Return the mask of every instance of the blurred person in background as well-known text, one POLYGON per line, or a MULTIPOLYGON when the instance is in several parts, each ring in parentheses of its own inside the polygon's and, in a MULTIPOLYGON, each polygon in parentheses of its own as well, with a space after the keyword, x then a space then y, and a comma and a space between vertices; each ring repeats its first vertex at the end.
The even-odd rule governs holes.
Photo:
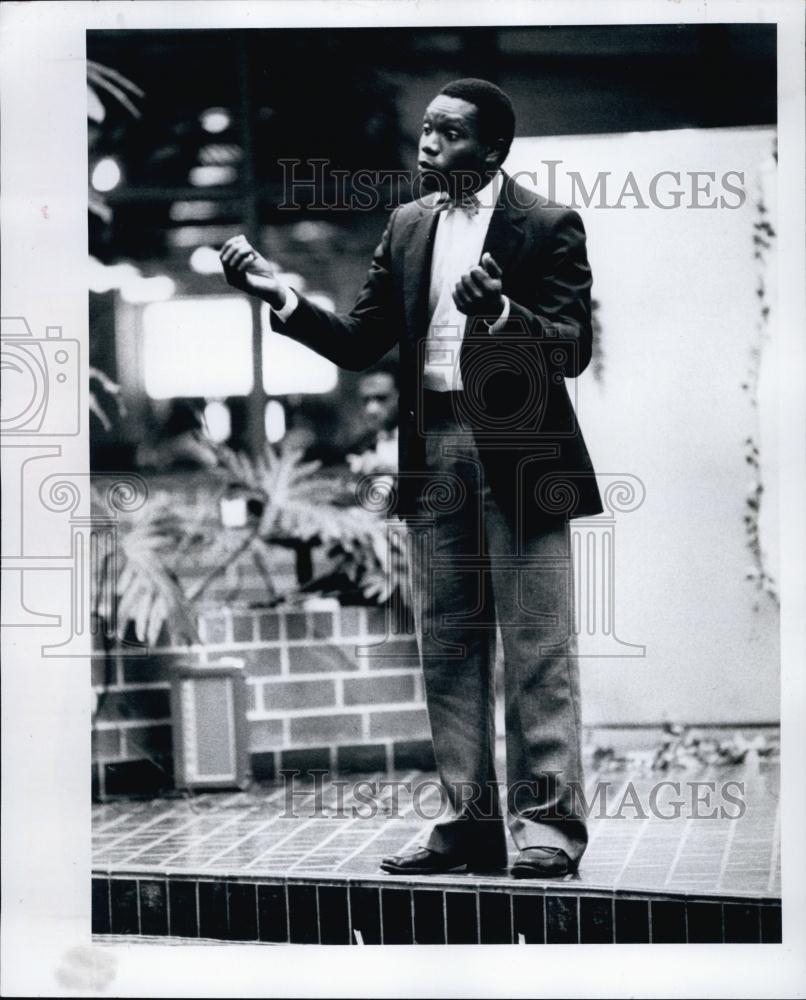
POLYGON ((215 465, 216 460, 213 451, 206 443, 202 403, 183 399, 172 399, 169 403, 167 416, 154 440, 138 445, 136 456, 137 467, 156 471, 187 470, 209 468, 215 465))
POLYGON ((398 469, 398 420, 399 396, 396 365, 389 363, 380 363, 363 374, 358 383, 358 394, 361 406, 361 419, 366 431, 348 446, 346 458, 351 471, 355 475, 378 473, 383 474, 395 474, 398 469))

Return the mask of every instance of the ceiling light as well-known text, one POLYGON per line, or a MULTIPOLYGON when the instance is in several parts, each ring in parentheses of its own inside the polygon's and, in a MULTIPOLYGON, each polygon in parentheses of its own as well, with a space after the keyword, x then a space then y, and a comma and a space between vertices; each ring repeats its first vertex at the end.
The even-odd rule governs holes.
POLYGON ((112 158, 106 157, 97 162, 92 172, 91 181, 93 188, 97 191, 103 193, 113 190, 120 182, 122 178, 122 174, 118 163, 112 158))
POLYGON ((119 288, 125 283, 141 277, 139 270, 133 265, 129 263, 123 263, 107 265, 90 255, 89 260, 89 275, 88 280, 89 290, 95 293, 104 293, 119 288))
POLYGON ((277 400, 271 400, 266 404, 265 415, 265 427, 266 437, 269 443, 274 444, 279 443, 285 435, 286 431, 286 425, 285 410, 282 404, 277 400))
POLYGON ((225 131, 231 125, 231 117, 229 112, 225 108, 219 107, 214 107, 205 110, 200 116, 200 121, 203 129, 212 134, 218 134, 225 131))
POLYGON ((173 229, 169 229, 166 235, 166 242, 170 248, 184 248, 191 249, 201 246, 220 246, 233 235, 233 227, 231 223, 226 225, 199 225, 195 226, 189 225, 180 226, 173 229))
POLYGON ((214 219, 221 213, 221 208, 218 202, 202 200, 185 200, 172 203, 169 212, 170 220, 178 222, 193 221, 214 219))
POLYGON ((189 259, 189 263, 192 270, 197 273, 205 275, 217 274, 222 272, 222 268, 218 252, 212 248, 207 246, 202 246, 195 249, 189 259))
POLYGON ((193 186, 204 187, 231 184, 237 179, 237 171, 235 167, 230 165, 204 165, 194 167, 190 170, 189 181, 193 186))
POLYGON ((169 277, 164 275, 151 277, 134 277, 124 281, 120 288, 121 297, 127 302, 132 304, 139 303, 162 302, 172 298, 176 290, 175 282, 169 277))
POLYGON ((199 151, 199 159, 202 165, 217 165, 238 163, 243 159, 243 152, 241 147, 235 144, 214 143, 203 146, 199 151))
POLYGON ((204 421, 208 436, 216 443, 222 443, 229 439, 232 431, 230 408, 221 400, 212 400, 205 405, 204 412, 204 421))

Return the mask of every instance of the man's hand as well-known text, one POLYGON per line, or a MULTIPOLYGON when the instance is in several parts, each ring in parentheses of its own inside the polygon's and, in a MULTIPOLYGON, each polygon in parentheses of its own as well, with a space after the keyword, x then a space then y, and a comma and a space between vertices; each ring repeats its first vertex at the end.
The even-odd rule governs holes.
POLYGON ((484 253, 481 262, 481 266, 477 265, 461 277, 453 292, 453 300, 459 311, 468 316, 482 316, 491 321, 497 319, 502 313, 505 304, 502 295, 502 272, 495 261, 489 253, 484 253))
POLYGON ((281 309, 285 303, 285 289, 278 281, 270 263, 252 247, 242 234, 228 239, 220 251, 220 258, 226 280, 232 286, 264 300, 273 308, 277 310, 281 309))

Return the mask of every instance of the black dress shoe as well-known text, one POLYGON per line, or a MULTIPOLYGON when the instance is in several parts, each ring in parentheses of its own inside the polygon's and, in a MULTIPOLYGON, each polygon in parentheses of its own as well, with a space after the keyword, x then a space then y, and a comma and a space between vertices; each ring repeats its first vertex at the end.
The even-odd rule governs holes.
POLYGON ((387 873, 405 875, 426 875, 465 870, 468 861, 456 853, 441 853, 433 851, 425 847, 419 847, 408 853, 384 857, 380 863, 381 869, 387 873))
POLYGON ((476 858, 471 859, 457 852, 442 853, 434 851, 426 847, 419 847, 408 853, 386 857, 381 860, 380 867, 386 873, 401 875, 427 875, 453 872, 468 871, 479 873, 499 871, 506 868, 506 859, 501 862, 495 860, 488 862, 476 858))
POLYGON ((512 877, 517 878, 552 878, 561 877, 576 871, 578 863, 571 860, 564 850, 552 847, 531 847, 521 851, 512 868, 512 877))

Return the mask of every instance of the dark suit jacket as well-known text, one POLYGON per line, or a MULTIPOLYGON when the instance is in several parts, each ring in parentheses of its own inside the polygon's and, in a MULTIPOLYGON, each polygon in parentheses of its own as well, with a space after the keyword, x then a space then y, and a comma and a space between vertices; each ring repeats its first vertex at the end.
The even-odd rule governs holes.
MULTIPOLYGON (((479 318, 469 319, 457 344, 464 393, 460 397, 491 487, 502 506, 531 525, 553 518, 589 516, 603 511, 596 480, 565 381, 583 372, 591 358, 590 270, 587 259, 584 228, 578 213, 530 192, 506 175, 483 247, 496 260, 503 273, 503 291, 512 301, 509 322, 493 335, 479 318)), ((348 315, 329 314, 301 296, 297 309, 284 324, 273 318, 273 328, 307 345, 342 367, 360 371, 372 365, 395 344, 400 343, 400 474, 395 511, 402 516, 413 512, 418 489, 425 479, 421 391, 433 241, 438 217, 429 198, 394 209, 355 304, 348 315)))

